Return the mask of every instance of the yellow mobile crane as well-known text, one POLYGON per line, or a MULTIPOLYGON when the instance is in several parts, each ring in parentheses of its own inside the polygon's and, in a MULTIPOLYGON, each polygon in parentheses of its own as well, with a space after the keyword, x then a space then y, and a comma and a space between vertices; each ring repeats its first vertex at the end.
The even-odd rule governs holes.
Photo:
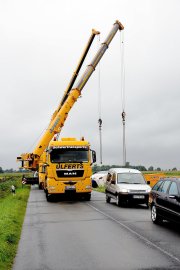
MULTIPOLYGON (((19 160, 17 161, 22 161, 22 168, 30 169, 31 170, 36 170, 33 177, 26 177, 23 175, 22 179, 22 183, 25 184, 39 184, 39 189, 44 189, 45 185, 46 173, 46 169, 47 163, 46 161, 47 155, 45 150, 40 157, 37 162, 37 166, 31 166, 31 161, 32 154, 26 153, 28 154, 23 154, 23 158, 22 160, 22 156, 17 158, 19 160)), ((76 68, 67 87, 60 103, 58 107, 54 113, 53 114, 49 125, 50 127, 51 123, 66 100, 70 91, 71 90, 76 79, 82 66, 88 52, 94 39, 95 35, 97 35, 101 33, 97 31, 93 29, 92 28, 92 32, 87 44, 82 55, 76 68)), ((58 139, 60 133, 56 133, 55 137, 54 135, 54 140, 58 139)))
MULTIPOLYGON (((76 68, 66 89, 63 96, 61 101, 57 109, 54 113, 53 115, 50 123, 49 125, 50 127, 51 123, 57 114, 58 110, 59 111, 66 100, 70 91, 72 88, 77 77, 85 59, 87 55, 95 36, 100 34, 101 33, 97 31, 93 29, 92 28, 92 32, 87 44, 82 55, 76 68)), ((47 154, 46 156, 46 151, 44 151, 40 158, 40 159, 38 162, 38 171, 39 173, 37 178, 33 180, 32 178, 28 178, 29 183, 30 182, 34 182, 39 183, 39 187, 40 189, 44 189, 46 182, 45 184, 46 174, 46 160, 47 154)), ((60 134, 60 132, 59 132, 54 136, 54 140, 57 140, 60 134)), ((69 144, 69 140, 68 138, 66 145, 68 148, 69 144)), ((65 141, 65 139, 62 140, 65 141)), ((78 142, 75 143, 78 144, 78 142)), ((63 143, 64 145, 66 144, 64 143, 63 143)))
MULTIPOLYGON (((101 46, 91 62, 87 67, 85 71, 80 78, 73 89, 72 86, 77 76, 72 79, 73 83, 69 85, 58 108, 54 113, 49 125, 47 129, 43 135, 32 153, 25 153, 16 159, 22 162, 22 167, 33 171, 37 171, 41 160, 43 160, 43 167, 45 174, 45 189, 48 202, 53 194, 64 194, 69 191, 83 196, 85 199, 90 200, 91 194, 91 182, 90 177, 92 173, 91 164, 96 161, 95 154, 93 150, 91 159, 91 152, 89 143, 83 139, 77 142, 74 138, 67 138, 60 141, 53 141, 54 135, 59 134, 64 124, 69 112, 80 95, 82 90, 101 59, 118 30, 123 30, 124 26, 118 21, 116 21, 113 26, 109 34, 101 46), (44 155, 46 161, 41 157, 44 155)), ((92 36, 98 33, 93 31, 92 36)))

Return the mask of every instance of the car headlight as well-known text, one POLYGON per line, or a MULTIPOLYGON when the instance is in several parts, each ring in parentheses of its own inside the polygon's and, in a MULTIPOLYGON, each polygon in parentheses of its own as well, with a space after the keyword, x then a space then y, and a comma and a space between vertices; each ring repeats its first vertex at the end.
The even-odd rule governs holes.
POLYGON ((129 190, 124 188, 123 188, 119 191, 122 193, 129 193, 129 190))

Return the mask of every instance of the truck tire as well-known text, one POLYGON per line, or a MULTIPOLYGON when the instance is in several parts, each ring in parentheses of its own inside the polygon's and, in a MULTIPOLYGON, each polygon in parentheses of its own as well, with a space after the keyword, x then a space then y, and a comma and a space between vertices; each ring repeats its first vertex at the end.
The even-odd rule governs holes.
POLYGON ((46 191, 46 198, 48 202, 52 202, 53 200, 53 196, 52 195, 47 192, 49 191, 46 191))
POLYGON ((85 195, 85 199, 86 201, 90 201, 91 199, 91 193, 85 195))
POLYGON ((42 190, 43 188, 43 187, 42 183, 39 183, 39 189, 42 190))

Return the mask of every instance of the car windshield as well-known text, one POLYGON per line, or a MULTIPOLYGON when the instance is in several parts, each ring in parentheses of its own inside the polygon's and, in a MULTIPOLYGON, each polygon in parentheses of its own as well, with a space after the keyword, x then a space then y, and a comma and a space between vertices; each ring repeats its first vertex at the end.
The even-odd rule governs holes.
POLYGON ((145 180, 142 174, 138 173, 118 173, 117 176, 117 183, 121 183, 134 184, 146 184, 145 180))
POLYGON ((88 162, 88 150, 86 149, 62 149, 64 148, 60 149, 61 148, 57 149, 53 149, 51 153, 50 154, 50 158, 52 163, 62 163, 69 162, 67 163, 78 162, 88 162))

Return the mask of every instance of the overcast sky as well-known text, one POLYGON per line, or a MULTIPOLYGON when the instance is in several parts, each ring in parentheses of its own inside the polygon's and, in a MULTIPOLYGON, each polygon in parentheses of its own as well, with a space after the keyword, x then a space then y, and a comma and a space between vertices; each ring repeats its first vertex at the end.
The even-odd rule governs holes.
MULTIPOLYGON (((75 0, 58 1, 52 0, 15 0, 0 0, 0 100, 1 129, 0 136, 0 165, 3 169, 12 168, 17 169, 16 156, 26 152, 32 152, 50 120, 51 116, 58 105, 90 35, 92 27, 101 32, 101 43, 105 39, 117 18, 124 25, 125 93, 127 161, 132 165, 140 165, 159 167, 165 169, 180 168, 180 107, 179 103, 180 99, 180 0, 93 0, 89 1, 75 0)), ((121 65, 120 36, 118 32, 101 61, 100 70, 101 98, 101 111, 103 123, 103 164, 114 164, 119 165, 123 164, 122 145, 122 130, 121 65)), ((61 134, 62 137, 85 137, 91 144, 91 148, 97 151, 97 156, 99 164, 98 98, 99 73, 97 68, 83 90, 82 96, 74 106, 69 115, 61 134)), ((84 66, 82 72, 91 61, 98 47, 98 41, 95 40, 84 66)))

